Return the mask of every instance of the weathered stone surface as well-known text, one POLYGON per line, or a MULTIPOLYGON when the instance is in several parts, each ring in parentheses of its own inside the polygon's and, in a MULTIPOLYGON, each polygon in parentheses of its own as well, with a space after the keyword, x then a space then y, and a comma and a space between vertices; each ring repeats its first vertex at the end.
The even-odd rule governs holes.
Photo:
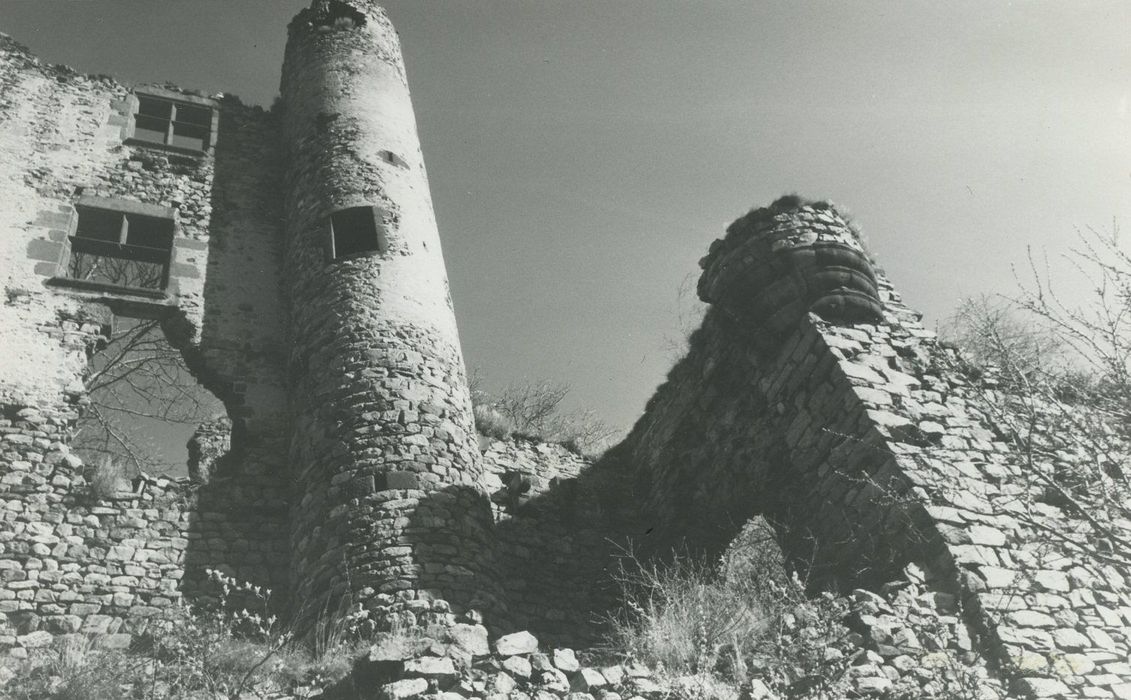
POLYGON ((572 649, 556 649, 552 651, 553 662, 554 666, 564 672, 571 673, 579 671, 580 665, 572 649))
POLYGON ((532 674, 532 668, 530 662, 525 658, 518 656, 511 656, 506 658, 502 662, 503 668, 515 678, 524 679, 530 678, 532 674))
POLYGON ((474 656, 484 656, 490 653, 487 629, 481 625, 471 625, 458 623, 446 630, 447 637, 454 644, 474 656))
POLYGON ((1023 691, 1030 694, 1034 697, 1040 698, 1051 697, 1065 697, 1069 692, 1069 688, 1062 682, 1056 679, 1042 678, 1023 678, 1018 680, 1017 684, 1023 691))
POLYGON ((380 693, 382 700, 405 700, 423 695, 428 689, 428 682, 421 678, 410 678, 396 681, 381 686, 380 693))
POLYGON ((508 674, 504 672, 499 672, 493 675, 488 685, 490 692, 497 693, 504 696, 508 695, 516 689, 517 685, 514 679, 508 674))
POLYGON ((595 669, 587 668, 582 668, 573 677, 571 681, 571 687, 575 690, 582 692, 592 692, 607 685, 608 683, 602 674, 595 669))
POLYGON ((441 657, 441 658, 425 656, 406 661, 404 665, 404 673, 408 676, 417 676, 427 679, 433 679, 446 682, 453 680, 459 675, 451 658, 441 657))
POLYGON ((495 641, 495 650, 498 655, 503 656, 508 656, 524 654, 531 654, 538 651, 538 641, 531 633, 524 631, 507 634, 495 641))
POLYGON ((378 635, 370 646, 367 657, 370 662, 404 661, 410 659, 426 650, 431 643, 429 639, 396 633, 383 633, 378 635))

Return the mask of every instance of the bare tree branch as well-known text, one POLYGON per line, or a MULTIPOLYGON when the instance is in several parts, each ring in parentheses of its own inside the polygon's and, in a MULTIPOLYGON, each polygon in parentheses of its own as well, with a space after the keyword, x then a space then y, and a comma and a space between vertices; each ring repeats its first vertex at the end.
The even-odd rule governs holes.
POLYGON ((173 466, 165 463, 159 444, 147 433, 154 425, 145 419, 184 425, 196 425, 206 420, 221 409, 217 401, 198 384, 185 367, 179 352, 169 344, 158 321, 115 318, 114 327, 106 343, 92 355, 85 385, 90 402, 78 426, 74 446, 79 452, 101 456, 125 465, 132 471, 161 472, 173 466))

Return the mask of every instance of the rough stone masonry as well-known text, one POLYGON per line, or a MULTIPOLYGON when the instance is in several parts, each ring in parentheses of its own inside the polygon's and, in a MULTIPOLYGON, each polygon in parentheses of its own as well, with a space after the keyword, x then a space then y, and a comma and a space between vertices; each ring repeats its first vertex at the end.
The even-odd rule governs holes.
MULTIPOLYGON (((270 111, 170 86, 134 86, 41 63, 11 39, 0 34, 0 330, 0 647, 16 657, 60 634, 94 633, 102 644, 122 645, 163 609, 202 594, 211 567, 274 590, 300 627, 357 607, 387 624, 442 625, 477 610, 495 634, 530 629, 545 641, 579 644, 592 638, 594 615, 615 603, 610 575, 616 544, 631 541, 658 555, 678 546, 717 555, 753 515, 772 520, 787 555, 809 564, 815 585, 874 591, 914 570, 909 586, 947 604, 944 616, 965 648, 986 658, 1019 697, 1131 697, 1131 582, 1125 569, 1081 560, 1078 550, 1045 540, 1029 520, 1010 514, 1026 469, 986 406, 986 395, 954 369, 955 359, 903 304, 833 206, 786 199, 737 220, 704 259, 699 294, 712 305, 701 327, 627 439, 594 464, 551 444, 477 439, 454 315, 398 40, 384 12, 369 0, 316 0, 290 23, 279 105, 270 111), (90 488, 91 469, 70 448, 73 428, 87 401, 83 377, 114 316, 157 319, 197 379, 224 403, 229 420, 201 426, 191 449, 190 480, 140 477, 109 495, 90 488), (102 278, 77 263, 90 259, 157 271, 145 284, 102 278)), ((1078 516, 1045 503, 1035 512, 1045 525, 1073 532, 1078 516)))

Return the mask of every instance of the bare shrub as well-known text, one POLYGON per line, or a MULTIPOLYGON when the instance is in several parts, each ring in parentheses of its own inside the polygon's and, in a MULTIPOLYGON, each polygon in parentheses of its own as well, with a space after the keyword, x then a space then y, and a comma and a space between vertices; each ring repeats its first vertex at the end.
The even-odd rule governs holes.
POLYGON ((284 650, 291 642, 293 635, 278 625, 277 619, 270 611, 270 591, 235 579, 213 569, 208 575, 218 589, 215 604, 192 609, 185 606, 175 609, 166 617, 156 622, 148 632, 149 645, 148 654, 154 661, 151 683, 167 696, 178 697, 202 691, 215 695, 236 697, 256 683, 270 680, 278 669, 267 663, 275 659, 282 659, 284 650))
POLYGON ((1043 272, 1031 252, 1029 258, 1031 281, 1022 284, 1017 303, 1049 324, 1059 341, 1072 351, 1075 360, 1087 368, 1096 380, 1095 393, 1104 403, 1104 409, 1126 422, 1131 419, 1131 256, 1120 244, 1118 226, 1113 222, 1111 231, 1101 231, 1089 228, 1079 232, 1077 245, 1067 258, 1068 265, 1087 281, 1090 291, 1090 300, 1082 304, 1067 302, 1062 298, 1045 261, 1043 272))
POLYGON ((472 409, 477 432, 484 436, 499 439, 504 439, 510 436, 514 431, 514 424, 509 418, 493 406, 486 404, 475 404, 472 409))
POLYGON ((515 434, 549 442, 559 443, 580 454, 596 454, 610 445, 619 431, 605 423, 592 409, 564 412, 561 404, 571 389, 568 384, 546 380, 508 384, 498 396, 492 396, 482 389, 482 373, 475 369, 471 375, 473 406, 477 431, 489 437, 503 438, 515 434))
POLYGON ((335 644, 318 651, 295 643, 294 636, 269 613, 270 591, 238 581, 217 571, 209 572, 218 594, 211 604, 194 608, 183 605, 167 609, 165 616, 154 620, 129 651, 99 648, 101 635, 69 635, 58 639, 52 647, 34 649, 2 692, 18 700, 95 700, 244 697, 280 696, 299 685, 329 686, 348 676, 355 660, 364 649, 355 635, 342 635, 335 644))
POLYGON ((677 558, 667 564, 645 563, 631 558, 621 573, 625 610, 624 615, 614 619, 612 627, 614 647, 632 658, 675 675, 715 672, 726 654, 743 653, 765 633, 771 615, 739 591, 721 584, 713 567, 693 560, 677 558))
POLYGON ((156 423, 194 426, 224 410, 219 401, 198 384, 186 367, 180 352, 170 344, 158 321, 115 317, 106 340, 92 355, 84 384, 89 401, 77 426, 73 446, 80 455, 92 460, 109 457, 135 473, 139 471, 162 472, 174 467, 163 458, 161 447, 149 434, 156 423))
POLYGON ((1063 358, 1064 346, 1051 329, 1031 314, 1024 314, 1017 302, 998 296, 981 295, 963 299, 954 313, 940 329, 942 339, 959 347, 970 361, 979 366, 997 368, 1010 380, 1016 382, 1048 371, 1063 358))
POLYGON ((570 390, 569 385, 546 380, 509 384, 494 401, 494 407, 512 421, 516 432, 533 435, 544 435, 555 429, 553 423, 561 403, 570 390))
POLYGON ((849 659, 849 630, 841 623, 849 608, 846 600, 827 594, 807 598, 801 581, 784 573, 780 551, 761 540, 762 526, 750 526, 742 537, 756 546, 727 554, 718 566, 680 556, 663 563, 642 562, 630 552, 625 553, 618 577, 624 607, 610 618, 608 646, 614 652, 659 670, 671 679, 689 675, 713 678, 744 687, 757 678, 776 691, 792 697, 837 697, 849 659))
POLYGON ((96 498, 104 500, 114 496, 128 483, 126 466, 115 460, 109 455, 104 455, 99 462, 88 470, 87 480, 90 493, 96 498))
POLYGON ((1126 466, 1131 429, 1131 256, 1119 246, 1117 226, 1108 233, 1087 229, 1066 261, 1089 285, 1092 296, 1082 304, 1070 303, 1061 298, 1046 260, 1042 264, 1030 253, 1028 281, 1022 282, 1018 297, 1007 303, 967 302, 957 316, 957 337, 969 354, 992 369, 976 383, 986 408, 1020 457, 1024 481, 1021 502, 1008 504, 1010 513, 1045 541, 1058 544, 1098 567, 1115 566, 1131 574, 1131 477, 1126 466), (1069 516, 1082 530, 1074 532, 1042 512, 1050 504, 1069 516))
POLYGON ((586 409, 565 414, 558 417, 552 432, 548 435, 548 439, 559 442, 580 454, 592 455, 602 452, 614 442, 619 432, 600 418, 594 410, 586 409))
POLYGON ((144 665, 120 651, 96 649, 96 637, 69 635, 50 647, 34 650, 19 670, 18 681, 11 682, 5 690, 14 693, 10 696, 19 700, 35 700, 50 698, 54 700, 117 700, 124 697, 123 691, 141 682, 144 677, 144 665))

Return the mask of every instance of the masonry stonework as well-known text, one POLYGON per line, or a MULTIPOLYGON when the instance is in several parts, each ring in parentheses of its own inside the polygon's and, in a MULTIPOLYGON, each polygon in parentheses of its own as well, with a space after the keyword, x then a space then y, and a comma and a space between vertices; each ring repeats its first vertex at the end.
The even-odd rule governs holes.
MULTIPOLYGON (((989 660, 1017 697, 1122 697, 1131 691, 1131 581, 1126 570, 1102 555, 1104 545, 1070 504, 1050 505, 1041 484, 1026 473, 1038 467, 1016 449, 1006 407, 1012 399, 992 382, 979 383, 963 371, 959 354, 937 342, 865 256, 856 236, 831 206, 787 201, 740 218, 704 260, 699 294, 712 306, 690 342, 690 352, 672 371, 621 448, 626 454, 614 468, 626 471, 633 500, 654 523, 650 547, 663 552, 677 545, 716 557, 753 514, 773 524, 785 551, 819 588, 879 590, 906 579, 957 603, 949 618, 951 640, 989 660), (774 285, 788 285, 791 294, 775 296, 774 285)), ((1063 437, 1045 436, 1058 460, 1080 459, 1063 437)), ((1110 524, 1126 538, 1131 522, 1110 524)), ((893 646, 883 653, 890 658, 901 652, 893 646)))
POLYGON ((292 521, 293 573, 298 598, 336 609, 342 597, 378 610, 408 605, 403 614, 431 613, 438 598, 463 609, 495 606, 494 588, 488 576, 490 511, 486 498, 475 487, 481 471, 462 354, 398 39, 384 12, 370 3, 317 3, 292 21, 282 80, 287 157, 285 253, 291 335, 291 464, 298 489, 292 521), (354 207, 371 208, 377 218, 379 249, 366 254, 331 258, 328 247, 341 245, 330 215, 354 207))
MULTIPOLYGON (((0 313, 0 647, 17 657, 61 634, 93 634, 102 644, 123 646, 165 609, 204 595, 209 568, 270 588, 301 630, 349 610, 366 610, 381 626, 448 624, 480 614, 493 633, 533 630, 546 642, 588 645, 600 634, 599 618, 617 604, 613 579, 619 551, 662 557, 678 549, 718 557, 753 516, 770 522, 786 555, 816 588, 853 590, 871 632, 863 642, 875 663, 856 673, 875 697, 900 673, 901 657, 927 651, 891 643, 894 600, 908 600, 946 629, 954 649, 973 656, 1017 697, 1131 697, 1131 572, 1081 553, 1081 514, 1034 497, 1025 456, 1017 453, 999 410, 1011 396, 964 373, 957 352, 938 343, 900 299, 834 206, 786 198, 738 219, 701 262, 700 297, 711 305, 699 330, 626 439, 594 463, 556 445, 476 437, 457 329, 398 39, 384 12, 369 0, 316 0, 291 23, 278 106, 270 111, 165 85, 135 87, 45 64, 0 34, 0 258, 5 294, 0 313), (192 439, 187 479, 141 476, 105 488, 72 450, 73 430, 86 405, 87 362, 121 316, 157 319, 195 377, 223 402, 228 417, 201 426, 192 439), (78 283, 64 274, 82 205, 171 218, 174 233, 164 288, 157 291, 78 283), (211 146, 199 150, 137 138, 138 95, 207 108, 214 116, 211 146)), ((1081 458, 1061 445, 1058 460, 1081 458)))

